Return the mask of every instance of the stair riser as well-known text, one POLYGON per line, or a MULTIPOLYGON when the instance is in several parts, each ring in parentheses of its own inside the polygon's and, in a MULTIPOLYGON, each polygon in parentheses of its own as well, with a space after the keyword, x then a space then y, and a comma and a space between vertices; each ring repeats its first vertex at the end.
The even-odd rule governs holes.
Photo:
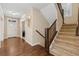
POLYGON ((59 31, 62 32, 76 32, 76 30, 74 28, 73 30, 71 29, 72 30, 63 29, 59 31))
POLYGON ((59 34, 57 38, 64 39, 79 39, 79 37, 71 36, 60 35, 59 34))
POLYGON ((76 29, 76 27, 74 26, 65 26, 60 29, 76 29))
POLYGON ((76 26, 76 24, 63 24, 63 26, 76 26))
POLYGON ((59 33, 59 35, 63 35, 72 36, 76 35, 73 33, 59 33))

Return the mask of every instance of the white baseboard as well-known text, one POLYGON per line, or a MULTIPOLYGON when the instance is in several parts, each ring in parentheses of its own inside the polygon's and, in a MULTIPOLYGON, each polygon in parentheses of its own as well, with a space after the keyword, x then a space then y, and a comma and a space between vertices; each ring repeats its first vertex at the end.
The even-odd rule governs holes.
POLYGON ((32 43, 27 40, 24 40, 32 46, 39 45, 41 45, 39 46, 46 47, 44 46, 39 43, 32 43))
POLYGON ((37 45, 30 42, 29 41, 24 39, 24 40, 32 46, 33 46, 37 45))

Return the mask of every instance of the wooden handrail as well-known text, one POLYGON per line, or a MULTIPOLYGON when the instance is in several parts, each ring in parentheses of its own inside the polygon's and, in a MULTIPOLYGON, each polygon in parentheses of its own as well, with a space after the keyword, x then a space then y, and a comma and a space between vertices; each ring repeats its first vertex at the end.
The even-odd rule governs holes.
POLYGON ((49 47, 51 44, 53 40, 56 35, 57 31, 56 30, 56 21, 58 20, 55 20, 52 25, 48 28, 45 29, 45 47, 49 54, 49 47))
POLYGON ((61 14, 62 14, 62 7, 61 3, 57 3, 59 9, 61 14))
POLYGON ((57 5, 58 7, 63 20, 63 25, 64 23, 64 9, 63 11, 61 3, 57 3, 57 5))
POLYGON ((46 37, 44 36, 43 36, 37 29, 36 31, 37 33, 44 38, 46 37))
POLYGON ((56 23, 57 19, 56 19, 49 28, 49 29, 56 23))

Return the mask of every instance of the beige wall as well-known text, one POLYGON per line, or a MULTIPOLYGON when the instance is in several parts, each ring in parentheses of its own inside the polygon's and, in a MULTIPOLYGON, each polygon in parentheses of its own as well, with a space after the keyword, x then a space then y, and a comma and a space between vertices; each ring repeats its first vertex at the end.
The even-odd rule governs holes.
POLYGON ((31 45, 33 46, 33 40, 32 39, 33 38, 32 32, 33 32, 33 15, 32 15, 32 9, 29 9, 29 11, 28 12, 26 11, 26 14, 22 15, 21 19, 20 19, 20 36, 21 38, 25 39, 26 42, 28 42, 31 45), (25 25, 25 37, 22 37, 22 31, 23 29, 22 29, 22 22, 25 22, 24 26, 25 25), (29 19, 29 16, 32 17, 29 19), (31 20, 29 21, 29 20, 31 20))
POLYGON ((32 37, 33 44, 39 44, 43 46, 45 45, 45 39, 39 35, 36 31, 37 30, 42 34, 45 36, 45 27, 46 29, 49 25, 49 24, 42 14, 41 14, 40 10, 33 8, 32 10, 32 14, 33 18, 32 19, 33 23, 32 27, 33 25, 33 39, 32 37))
POLYGON ((20 19, 17 19, 17 37, 20 37, 20 19))
POLYGON ((5 15, 4 20, 4 38, 7 38, 7 17, 5 15))
POLYGON ((63 19, 66 19, 64 20, 65 24, 77 24, 78 14, 78 3, 72 3, 72 16, 68 17, 67 16, 63 19))
POLYGON ((61 29, 63 22, 63 20, 58 7, 56 4, 57 17, 56 28, 56 29, 59 33, 60 28, 61 29))
POLYGON ((46 45, 45 44, 45 39, 39 35, 36 31, 36 30, 40 31, 45 37, 45 27, 46 29, 49 25, 49 24, 46 19, 45 19, 41 13, 38 9, 32 8, 29 13, 29 15, 27 16, 27 14, 25 18, 26 18, 25 21, 25 28, 26 26, 25 30, 26 34, 25 40, 30 44, 33 46, 39 44, 42 46, 46 45), (30 21, 28 23, 28 17, 29 16, 30 16, 30 21), (30 27, 29 25, 30 23, 30 27))

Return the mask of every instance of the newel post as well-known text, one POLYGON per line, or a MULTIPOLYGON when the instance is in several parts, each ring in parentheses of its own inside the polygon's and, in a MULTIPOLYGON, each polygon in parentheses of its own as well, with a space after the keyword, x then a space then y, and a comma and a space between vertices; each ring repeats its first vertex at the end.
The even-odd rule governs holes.
POLYGON ((46 28, 45 31, 45 48, 49 54, 49 28, 46 28))

